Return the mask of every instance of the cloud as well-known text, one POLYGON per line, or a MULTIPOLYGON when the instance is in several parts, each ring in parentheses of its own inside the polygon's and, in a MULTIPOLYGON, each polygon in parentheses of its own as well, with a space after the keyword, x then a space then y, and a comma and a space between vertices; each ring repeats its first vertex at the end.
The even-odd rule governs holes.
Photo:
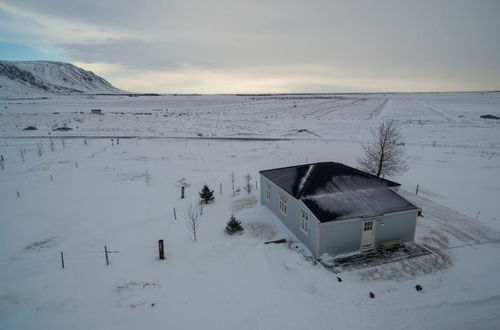
MULTIPOLYGON (((470 2, 461 0, 404 2, 384 1, 261 1, 142 1, 139 7, 136 1, 122 0, 71 2, 56 0, 36 1, 18 0, 7 3, 0 0, 0 8, 12 15, 35 23, 43 27, 32 33, 38 44, 57 48, 65 58, 85 64, 111 64, 122 69, 109 77, 111 81, 119 75, 122 82, 132 86, 149 86, 158 92, 158 87, 186 89, 190 83, 194 91, 207 90, 221 92, 247 87, 253 91, 262 89, 299 91, 308 89, 312 91, 363 90, 403 91, 407 90, 500 89, 500 18, 500 2, 470 2), (155 74, 156 85, 132 82, 155 74), (213 79, 211 84, 203 81, 213 79)), ((29 33, 16 23, 14 28, 22 34, 29 33)))

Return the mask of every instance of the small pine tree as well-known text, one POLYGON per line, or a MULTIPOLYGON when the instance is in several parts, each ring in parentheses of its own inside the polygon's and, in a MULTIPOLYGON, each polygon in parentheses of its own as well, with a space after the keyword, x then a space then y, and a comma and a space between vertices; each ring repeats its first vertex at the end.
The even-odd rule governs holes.
POLYGON ((209 202, 214 200, 214 191, 209 189, 210 188, 206 185, 205 184, 202 190, 199 194, 201 199, 206 203, 204 204, 208 204, 209 202))
POLYGON ((225 232, 231 235, 237 233, 241 232, 245 229, 242 226, 240 221, 236 220, 236 219, 233 214, 227 223, 225 230, 225 232))

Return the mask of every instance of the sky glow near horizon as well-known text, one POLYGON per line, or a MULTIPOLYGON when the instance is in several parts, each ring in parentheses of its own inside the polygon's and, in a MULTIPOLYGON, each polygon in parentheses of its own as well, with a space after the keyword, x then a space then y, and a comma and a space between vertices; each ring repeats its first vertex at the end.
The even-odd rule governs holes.
POLYGON ((277 93, 300 92, 374 92, 500 90, 500 1, 464 1, 460 0, 422 1, 193 1, 110 0, 106 1, 20 0, 10 1, 0 0, 0 60, 57 60, 70 62, 104 77, 118 88, 138 92, 183 93, 277 93))

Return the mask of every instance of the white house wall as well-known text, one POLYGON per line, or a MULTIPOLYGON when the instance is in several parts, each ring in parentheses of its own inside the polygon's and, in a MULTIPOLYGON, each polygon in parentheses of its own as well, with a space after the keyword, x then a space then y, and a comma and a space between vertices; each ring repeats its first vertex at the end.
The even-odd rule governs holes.
POLYGON ((360 250, 362 230, 364 221, 374 221, 375 233, 375 246, 378 247, 384 242, 394 240, 400 240, 404 242, 410 242, 414 240, 416 222, 417 210, 411 210, 411 211, 389 214, 380 217, 337 222, 325 222, 320 225, 320 237, 318 253, 320 257, 323 253, 327 253, 333 256, 341 254, 355 252, 360 250))
POLYGON ((384 242, 394 240, 400 240, 404 242, 410 242, 414 241, 417 214, 417 210, 413 210, 406 212, 401 212, 393 214, 385 214, 377 223, 375 242, 376 246, 378 246, 384 242))
POLYGON ((295 236, 302 243, 310 250, 312 254, 316 257, 317 242, 318 234, 318 223, 313 214, 306 208, 302 207, 302 203, 262 175, 260 175, 260 195, 261 203, 270 209, 295 236), (301 214, 302 210, 306 211, 309 216, 309 230, 306 235, 300 228, 301 214), (280 194, 287 198, 287 213, 285 217, 279 208, 279 198, 280 194), (271 200, 269 201, 266 196, 266 191, 267 183, 271 184, 271 200))

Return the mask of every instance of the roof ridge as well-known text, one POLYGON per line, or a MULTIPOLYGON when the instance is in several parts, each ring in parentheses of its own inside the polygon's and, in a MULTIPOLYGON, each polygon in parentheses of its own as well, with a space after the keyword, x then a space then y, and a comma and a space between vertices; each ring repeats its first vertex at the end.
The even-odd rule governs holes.
POLYGON ((317 167, 316 165, 320 164, 318 163, 312 163, 314 164, 310 164, 309 167, 308 172, 306 172, 305 179, 304 177, 305 181, 303 184, 301 188, 297 193, 296 199, 298 200, 302 198, 303 193, 306 189, 311 180, 311 178, 314 174, 317 167))
POLYGON ((315 165, 322 164, 337 164, 346 166, 348 166, 341 163, 334 162, 330 161, 323 161, 325 162, 321 162, 307 163, 298 165, 294 165, 282 167, 269 169, 265 170, 260 170, 259 173, 271 171, 286 169, 291 168, 295 168, 303 166, 315 165))

